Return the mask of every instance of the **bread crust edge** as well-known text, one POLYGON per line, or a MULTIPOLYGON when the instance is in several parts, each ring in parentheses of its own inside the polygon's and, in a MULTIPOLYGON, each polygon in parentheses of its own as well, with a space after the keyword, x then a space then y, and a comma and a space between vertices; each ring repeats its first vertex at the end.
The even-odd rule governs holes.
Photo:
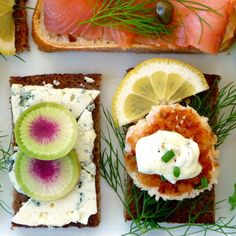
MULTIPOLYGON (((82 87, 86 89, 96 89, 100 90, 101 82, 102 78, 100 74, 43 74, 45 75, 23 76, 24 77, 16 76, 10 78, 10 86, 15 83, 26 85, 42 85, 45 83, 51 83, 55 80, 59 80, 60 84, 59 86, 55 86, 55 88, 80 88, 81 86, 78 84, 82 84, 82 87), (85 82, 84 79, 85 76, 92 78, 95 82, 91 84, 85 82), (74 79, 74 83, 69 81, 69 79, 74 79), (64 86, 65 83, 68 86, 64 86)), ((100 142, 101 138, 100 129, 100 95, 94 100, 95 108, 92 113, 94 122, 94 127, 96 134, 96 138, 94 142, 94 147, 93 151, 94 157, 94 162, 96 166, 96 171, 95 180, 96 186, 97 208, 97 213, 90 216, 88 220, 88 224, 86 225, 79 223, 72 223, 65 225, 61 227, 54 227, 57 228, 61 228, 76 227, 80 228, 87 227, 96 227, 100 224, 101 220, 101 202, 100 169, 100 155, 101 151, 100 142)), ((17 213, 22 203, 27 201, 28 197, 13 190, 13 201, 12 206, 15 215, 17 213)), ((12 228, 18 227, 29 228, 46 228, 48 226, 42 225, 35 227, 30 227, 26 225, 17 224, 12 222, 12 228)))
MULTIPOLYGON (((196 53, 204 53, 201 51, 193 47, 178 47, 174 46, 170 48, 165 47, 141 44, 135 44, 126 50, 122 49, 119 45, 114 42, 95 44, 91 39, 91 45, 84 45, 77 43, 70 44, 65 42, 52 42, 47 38, 42 35, 41 31, 40 22, 41 18, 42 0, 38 0, 37 3, 36 8, 33 15, 32 24, 32 35, 35 42, 40 50, 45 52, 62 51, 68 50, 71 51, 81 51, 114 52, 123 52, 146 53, 185 53, 189 54, 196 53)), ((236 36, 236 5, 231 16, 227 27, 225 36, 220 47, 219 52, 222 52, 228 50, 235 40, 236 36)))

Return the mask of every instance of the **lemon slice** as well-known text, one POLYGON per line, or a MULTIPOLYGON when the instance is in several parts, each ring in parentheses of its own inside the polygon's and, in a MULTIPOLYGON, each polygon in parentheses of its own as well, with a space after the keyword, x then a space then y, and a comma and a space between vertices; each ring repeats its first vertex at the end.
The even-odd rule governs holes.
POLYGON ((5 1, 0 1, 0 53, 4 54, 5 55, 14 55, 16 50, 15 49, 15 26, 14 22, 13 13, 14 9, 13 8, 15 4, 15 1, 13 0, 3 0, 5 1))
POLYGON ((208 89, 208 85, 202 72, 188 64, 178 60, 158 58, 145 61, 140 64, 126 75, 124 79, 120 84, 113 98, 112 107, 112 114, 115 121, 121 126, 137 120, 145 116, 151 109, 152 105, 165 104, 171 104, 179 102, 183 99, 208 89))

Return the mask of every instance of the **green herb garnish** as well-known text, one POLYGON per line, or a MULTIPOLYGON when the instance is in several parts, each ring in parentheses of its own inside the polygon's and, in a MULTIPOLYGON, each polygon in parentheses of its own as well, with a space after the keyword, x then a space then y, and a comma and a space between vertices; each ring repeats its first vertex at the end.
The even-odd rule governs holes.
POLYGON ((208 186, 208 179, 206 177, 202 177, 201 180, 201 188, 207 188, 208 186))
MULTIPOLYGON (((6 137, 5 135, 1 135, 1 131, 0 133, 0 171, 4 172, 5 171, 7 170, 7 161, 9 158, 11 154, 10 151, 10 147, 11 147, 9 144, 8 149, 4 149, 1 144, 1 140, 6 137)), ((11 211, 10 207, 2 200, 0 198, 0 208, 1 208, 5 211, 10 214, 12 214, 11 211)), ((0 186, 1 188, 1 184, 0 186)), ((0 192, 1 194, 1 190, 0 192)))
MULTIPOLYGON (((198 199, 191 199, 191 201, 180 201, 173 209, 172 201, 167 201, 159 200, 157 203, 154 197, 150 197, 146 191, 140 191, 137 187, 133 186, 132 192, 129 198, 125 193, 125 184, 123 180, 123 174, 126 170, 123 164, 123 160, 124 152, 126 127, 118 128, 112 118, 108 111, 103 110, 106 119, 108 124, 107 133, 102 135, 102 137, 106 145, 101 158, 101 174, 108 184, 116 193, 123 205, 127 213, 132 220, 130 227, 130 231, 125 235, 140 235, 155 230, 164 231, 170 235, 175 235, 182 236, 198 234, 205 235, 209 232, 220 233, 220 234, 229 235, 236 234, 236 225, 233 224, 234 217, 228 220, 221 216, 214 224, 196 224, 198 218, 202 216, 208 212, 212 204, 216 207, 222 202, 216 203, 209 203, 196 213, 193 213, 198 204, 198 199), (190 214, 189 220, 186 224, 174 225, 165 225, 158 223, 166 220, 173 212, 180 210, 185 204, 189 204, 190 214), (110 137, 115 137, 118 142, 118 150, 114 145, 114 140, 110 137), (135 213, 131 210, 130 203, 134 201, 135 213), (184 229, 182 233, 176 231, 176 230, 184 229)), ((214 129, 218 137, 217 147, 220 146, 230 133, 236 126, 236 120, 233 119, 236 113, 235 107, 236 101, 236 90, 235 85, 230 84, 219 90, 219 96, 215 102, 214 97, 213 90, 209 90, 199 95, 192 97, 189 104, 191 106, 201 115, 209 117, 209 123, 214 129), (219 124, 216 117, 220 114, 221 120, 219 120, 221 129, 217 128, 219 124), (214 112, 212 112, 212 103, 214 106, 214 112), (230 124, 227 123, 229 120, 230 124)), ((230 203, 236 202, 233 195, 229 200, 230 203)), ((202 179, 201 185, 206 186, 206 180, 202 179)))
POLYGON ((236 207, 236 183, 234 186, 234 191, 233 195, 228 198, 228 201, 231 206, 231 210, 234 210, 236 207))
MULTIPOLYGON (((103 0, 101 5, 97 4, 94 7, 94 12, 93 16, 89 19, 82 21, 78 23, 80 25, 89 23, 96 26, 110 27, 124 30, 142 35, 149 36, 156 36, 167 35, 171 34, 176 26, 168 26, 159 22, 155 13, 155 6, 157 2, 156 0, 150 0, 138 2, 138 4, 136 0, 103 0)), ((195 13, 199 20, 202 28, 204 24, 209 25, 207 21, 202 18, 198 11, 205 11, 214 13, 219 15, 216 10, 213 9, 208 6, 196 1, 186 0, 175 0, 194 13, 195 13)))
POLYGON ((198 197, 188 200, 180 201, 175 205, 173 207, 173 201, 165 201, 161 199, 158 202, 145 191, 141 191, 134 185, 129 195, 126 194, 126 185, 124 182, 123 177, 126 170, 123 164, 123 160, 125 143, 125 134, 127 130, 126 127, 118 128, 111 115, 109 112, 103 109, 105 117, 108 123, 107 132, 106 134, 102 133, 102 138, 106 146, 102 153, 101 160, 101 174, 108 184, 115 192, 124 207, 125 211, 132 221, 129 232, 123 235, 141 235, 154 230, 164 232, 171 236, 176 235, 174 236, 201 235, 206 235, 210 232, 217 234, 231 235, 236 234, 236 225, 233 224, 234 216, 228 220, 221 216, 214 224, 197 224, 198 219, 208 213, 213 204, 217 208, 222 201, 214 203, 210 202, 198 211, 198 203, 204 195, 204 193, 198 197), (157 223, 164 221, 177 211, 181 211, 181 208, 187 205, 190 210, 190 215, 187 223, 183 224, 167 224, 157 223), (113 144, 118 142, 118 148, 113 144), (113 139, 115 136, 116 140, 113 139), (133 203, 132 206, 129 204, 133 203))
MULTIPOLYGON (((25 62, 25 60, 18 55, 16 55, 18 54, 12 55, 23 62, 25 62)), ((7 61, 7 57, 4 55, 0 53, 0 58, 1 58, 6 61, 7 61)))
MULTIPOLYGON (((216 147, 219 147, 225 140, 229 136, 231 131, 236 128, 236 88, 234 84, 230 83, 219 91, 218 97, 216 101, 213 101, 215 96, 210 89, 207 93, 202 93, 202 95, 196 95, 191 99, 190 106, 192 107, 202 116, 208 117, 210 126, 211 126, 213 131, 217 136, 218 140, 217 141, 216 147), (212 109, 212 103, 214 103, 214 109, 212 109)), ((214 83, 218 83, 217 81, 214 83)))
POLYGON ((179 177, 181 172, 179 167, 177 167, 175 166, 173 170, 173 174, 177 179, 179 177))
POLYGON ((195 189, 203 189, 208 187, 208 179, 206 177, 202 177, 201 180, 201 184, 195 187, 195 189))
POLYGON ((162 181, 165 182, 168 180, 162 175, 160 176, 162 181))
POLYGON ((156 3, 156 0, 151 0, 143 1, 139 3, 136 3, 136 0, 103 0, 101 6, 97 4, 94 9, 94 15, 89 19, 78 23, 81 24, 85 24, 90 23, 96 26, 102 26, 122 29, 131 32, 137 33, 143 35, 156 35, 163 34, 167 35, 171 33, 171 30, 165 25, 159 22, 155 13, 155 9, 148 7, 151 4, 156 3))
POLYGON ((7 135, 2 135, 0 130, 0 171, 3 171, 7 169, 7 160, 10 156, 10 144, 7 150, 4 149, 1 143, 1 140, 7 137, 5 136, 7 135))
POLYGON ((172 159, 174 159, 172 158, 176 155, 175 154, 172 150, 167 151, 161 158, 163 162, 164 161, 166 163, 167 163, 172 159))

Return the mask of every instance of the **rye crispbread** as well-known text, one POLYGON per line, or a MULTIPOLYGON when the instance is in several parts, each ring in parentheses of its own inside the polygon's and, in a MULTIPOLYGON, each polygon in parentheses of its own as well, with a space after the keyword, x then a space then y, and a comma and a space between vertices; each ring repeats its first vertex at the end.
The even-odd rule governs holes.
POLYGON ((15 25, 15 41, 16 53, 20 53, 24 51, 29 49, 28 38, 28 34, 27 15, 26 4, 27 0, 16 0, 16 4, 14 13, 13 13, 15 25))
MULTIPOLYGON (((76 88, 95 89, 100 90, 101 78, 101 74, 90 74, 86 75, 80 74, 49 74, 47 75, 41 75, 18 77, 11 77, 10 84, 37 85, 54 84, 53 81, 55 80, 59 82, 55 88, 76 88), (85 76, 93 79, 95 83, 89 83, 85 81, 85 76)), ((97 214, 92 215, 89 217, 88 224, 86 225, 78 223, 71 223, 62 227, 72 227, 72 226, 81 228, 82 227, 95 227, 99 225, 101 218, 101 209, 100 177, 100 172, 99 168, 100 158, 100 98, 99 96, 94 100, 95 108, 92 113, 94 122, 94 127, 96 134, 96 138, 94 144, 94 148, 93 152, 94 158, 93 160, 96 166, 96 174, 95 179, 96 185, 97 207, 98 211, 97 214)), ((13 197, 13 202, 12 206, 15 214, 18 212, 23 203, 27 201, 28 197, 19 193, 14 190, 13 197)), ((12 223, 12 227, 28 227, 28 226, 12 223)), ((37 227, 47 227, 42 225, 37 227)))
MULTIPOLYGON (((181 203, 179 201, 170 201, 171 209, 175 209, 171 214, 164 218, 160 217, 156 219, 157 222, 178 223, 188 223, 192 217, 197 216, 193 223, 199 223, 210 224, 215 222, 215 191, 214 186, 211 191, 206 190, 198 196, 193 199, 185 199, 177 209, 176 205, 181 203), (194 202, 196 203, 194 208, 192 208, 194 202), (199 212, 204 212, 200 215, 199 212)), ((217 98, 219 93, 218 84, 220 77, 217 75, 204 75, 207 81, 210 88, 211 96, 209 100, 209 105, 210 103, 213 111, 217 98)), ((133 181, 127 174, 126 179, 126 197, 130 199, 132 196, 133 181)), ((136 209, 137 209, 134 201, 131 201, 129 206, 133 217, 137 216, 136 209)), ((133 220, 131 216, 125 209, 124 213, 124 217, 126 221, 133 220)), ((201 92, 201 96, 204 96, 205 92, 201 92)), ((142 209, 142 205, 139 205, 140 209, 142 209)))
MULTIPOLYGON (((70 35, 58 35, 48 32, 45 28, 43 20, 43 0, 38 0, 35 11, 33 16, 32 27, 32 33, 34 40, 38 46, 40 50, 48 52, 69 50, 82 51, 98 51, 117 52, 128 51, 126 52, 145 53, 202 53, 201 51, 193 47, 181 47, 173 45, 169 47, 163 46, 158 46, 142 44, 136 44, 132 45, 129 49, 125 50, 120 47, 116 42, 102 39, 96 40, 88 40, 82 37, 77 37, 70 35)), ((219 51, 225 51, 231 46, 235 39, 236 33, 236 5, 230 16, 229 20, 224 37, 222 40, 221 45, 219 51)))

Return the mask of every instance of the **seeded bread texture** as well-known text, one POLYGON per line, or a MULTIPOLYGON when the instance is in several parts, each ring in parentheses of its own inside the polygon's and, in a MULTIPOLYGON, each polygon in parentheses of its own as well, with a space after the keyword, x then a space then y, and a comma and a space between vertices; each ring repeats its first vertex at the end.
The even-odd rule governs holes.
MULTIPOLYGON (((176 209, 169 216, 164 218, 160 218, 160 217, 156 219, 157 222, 178 223, 185 223, 189 222, 191 216, 197 216, 194 223, 199 223, 210 224, 215 222, 215 191, 213 187, 210 191, 206 190, 198 196, 192 199, 186 199, 182 202, 180 207, 176 208, 176 206, 181 202, 177 201, 171 201, 171 209, 176 209), (194 201, 196 207, 192 208, 194 201), (199 212, 204 212, 200 215, 199 212)), ((212 96, 209 101, 209 105, 210 103, 213 111, 217 98, 219 93, 218 84, 220 77, 216 75, 204 75, 207 81, 211 91, 212 96)), ((126 179, 126 196, 130 199, 132 196, 133 181, 127 174, 126 179)), ((136 206, 134 202, 130 202, 130 209, 133 217, 137 215, 136 210, 136 206)), ((124 217, 126 221, 132 220, 132 218, 128 212, 124 210, 124 217)), ((202 92, 201 96, 204 96, 204 92, 202 92)), ((139 206, 141 210, 143 206, 139 206)))
MULTIPOLYGON (((87 40, 82 37, 75 37, 71 35, 58 35, 48 32, 45 28, 43 20, 43 9, 42 11, 43 0, 38 0, 35 11, 33 16, 32 27, 32 34, 34 39, 40 50, 48 52, 57 51, 71 50, 82 51, 100 51, 121 52, 125 50, 120 47, 116 42, 101 39, 97 40, 87 40)), ((157 46, 141 44, 135 44, 125 51, 140 53, 200 53, 202 52, 193 47, 179 47, 172 45, 169 47, 157 46)), ((220 49, 220 51, 225 51, 231 46, 234 41, 236 33, 236 8, 231 15, 220 49)))
MULTIPOLYGON (((49 75, 40 75, 20 77, 11 77, 10 84, 35 85, 42 85, 50 83, 51 84, 57 84, 53 87, 62 89, 63 88, 76 88, 95 89, 99 90, 101 82, 101 74, 90 74, 86 75, 80 74, 51 74, 49 75), (93 83, 89 83, 85 81, 85 76, 93 79, 94 81, 93 83)), ((71 223, 62 227, 72 227, 72 226, 81 228, 82 227, 95 227, 99 225, 101 218, 101 208, 100 177, 100 172, 99 168, 100 160, 100 98, 99 96, 94 100, 95 108, 92 113, 94 122, 94 127, 96 134, 96 138, 94 144, 94 148, 93 152, 94 158, 93 160, 96 166, 96 173, 95 180, 96 186, 97 206, 98 212, 95 214, 90 216, 87 225, 82 224, 78 223, 71 223)), ((29 199, 26 196, 19 193, 14 190, 13 197, 13 202, 12 206, 15 215, 18 212, 23 203, 29 199)), ((12 223, 12 227, 28 227, 28 226, 12 223)), ((41 227, 48 227, 43 225, 41 227)))
POLYGON ((15 25, 15 41, 16 53, 20 53, 24 51, 29 49, 28 40, 28 32, 27 19, 27 15, 26 4, 27 0, 16 0, 16 4, 14 13, 13 13, 15 25))

